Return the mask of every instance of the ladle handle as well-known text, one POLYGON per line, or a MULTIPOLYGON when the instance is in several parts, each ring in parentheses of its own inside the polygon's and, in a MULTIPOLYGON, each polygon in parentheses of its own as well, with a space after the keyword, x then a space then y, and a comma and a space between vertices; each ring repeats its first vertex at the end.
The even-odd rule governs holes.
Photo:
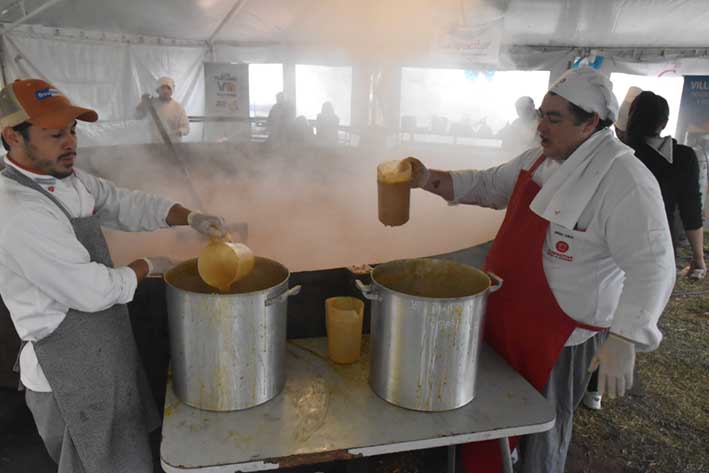
POLYGON ((286 291, 279 295, 268 298, 265 302, 265 306, 270 306, 274 304, 286 301, 290 297, 299 294, 301 290, 301 285, 297 285, 292 288, 286 291))
POLYGON ((491 293, 495 292, 502 288, 503 284, 503 279, 491 272, 487 272, 488 275, 495 284, 490 286, 489 291, 491 293))
POLYGON ((377 294, 372 288, 372 285, 366 285, 356 278, 355 284, 362 293, 365 298, 372 301, 380 301, 383 299, 381 295, 377 294))

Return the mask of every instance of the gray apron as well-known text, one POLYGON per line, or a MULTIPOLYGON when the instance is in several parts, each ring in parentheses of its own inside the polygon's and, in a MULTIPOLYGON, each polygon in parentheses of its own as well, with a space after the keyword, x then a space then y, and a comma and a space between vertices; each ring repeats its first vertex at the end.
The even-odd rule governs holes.
MULTIPOLYGON (((152 473, 153 469, 148 433, 160 426, 160 420, 145 373, 140 362, 130 323, 128 312, 125 304, 117 304, 105 310, 91 313, 70 309, 65 318, 54 332, 34 344, 34 349, 41 367, 52 389, 60 411, 87 473, 152 473)), ((11 167, 2 170, 3 176, 42 193, 57 205, 69 218, 77 238, 91 255, 91 261, 114 267, 97 216, 73 218, 56 198, 31 179, 11 167)))

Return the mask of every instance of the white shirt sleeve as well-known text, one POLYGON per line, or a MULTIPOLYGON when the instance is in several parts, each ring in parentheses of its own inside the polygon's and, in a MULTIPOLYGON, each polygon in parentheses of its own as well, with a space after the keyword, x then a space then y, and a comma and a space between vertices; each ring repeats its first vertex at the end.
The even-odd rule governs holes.
POLYGON ((177 132, 179 136, 184 136, 189 134, 190 129, 187 115, 183 107, 178 104, 179 111, 177 132))
POLYGON ((136 107, 134 114, 134 118, 138 119, 142 119, 146 117, 147 113, 148 113, 147 108, 141 101, 136 107))
POLYGON ((77 239, 67 218, 62 213, 54 213, 45 208, 27 205, 23 207, 22 215, 15 215, 5 227, 3 237, 3 245, 4 258, 10 270, 14 271, 52 299, 69 308, 87 312, 96 312, 110 307, 118 303, 126 303, 132 300, 137 284, 136 274, 129 267, 111 268, 98 263, 91 262, 89 253, 77 239))
POLYGON ((460 203, 470 204, 497 209, 503 209, 507 206, 521 169, 531 167, 531 160, 539 157, 538 150, 530 150, 499 166, 483 170, 473 170, 451 171, 450 174, 452 178, 454 198, 451 202, 455 204, 460 203))
POLYGON ((130 190, 118 187, 110 181, 77 170, 77 176, 95 200, 95 211, 104 226, 125 231, 150 231, 168 227, 166 220, 170 208, 177 203, 158 196, 135 190, 130 190))
POLYGON ((662 339, 657 323, 670 296, 675 282, 675 267, 673 247, 662 200, 659 191, 642 186, 632 190, 626 197, 617 204, 607 220, 606 227, 607 240, 612 257, 616 263, 625 273, 625 279, 619 303, 613 319, 611 331, 635 342, 638 351, 652 351, 658 347, 662 339))

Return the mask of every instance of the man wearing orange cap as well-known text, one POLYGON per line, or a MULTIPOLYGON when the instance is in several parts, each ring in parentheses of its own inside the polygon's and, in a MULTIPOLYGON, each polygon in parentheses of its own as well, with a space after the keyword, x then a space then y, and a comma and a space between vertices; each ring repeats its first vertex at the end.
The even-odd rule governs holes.
MULTIPOLYGON (((135 118, 142 119, 148 114, 149 101, 151 103, 172 141, 179 141, 190 132, 189 122, 183 106, 172 98, 175 88, 175 81, 170 77, 165 76, 159 78, 156 91, 158 95, 152 98, 147 94, 143 95, 141 102, 136 108, 135 118)), ((151 134, 155 142, 162 142, 162 139, 157 129, 157 125, 153 124, 151 128, 151 134)))
POLYGON ((0 181, 0 292, 23 344, 18 360, 22 385, 26 388, 26 400, 50 456, 57 462, 59 473, 80 472, 108 473, 117 472, 147 473, 154 471, 147 434, 159 426, 159 418, 137 353, 125 304, 133 298, 137 284, 149 274, 160 274, 172 265, 168 257, 143 258, 114 269, 101 228, 102 224, 127 231, 143 231, 188 224, 200 232, 212 236, 224 235, 222 218, 190 211, 178 204, 150 194, 120 188, 75 167, 77 140, 75 130, 77 121, 94 122, 98 117, 95 111, 75 106, 57 89, 43 80, 17 80, 0 91, 0 123, 3 144, 7 151, 0 181))

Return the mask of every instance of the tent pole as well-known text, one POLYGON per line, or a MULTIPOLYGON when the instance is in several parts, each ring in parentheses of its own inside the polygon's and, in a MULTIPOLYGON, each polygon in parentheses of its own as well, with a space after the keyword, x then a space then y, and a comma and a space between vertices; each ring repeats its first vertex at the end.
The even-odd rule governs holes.
POLYGON ((246 4, 248 0, 237 0, 233 7, 227 14, 216 29, 212 34, 206 42, 211 46, 214 40, 218 34, 235 13, 236 13, 246 4))
POLYGON ((0 69, 2 77, 2 85, 3 89, 7 84, 7 81, 5 61, 6 52, 5 49, 5 36, 3 33, 0 37, 0 69))
POLYGON ((21 18, 12 23, 2 30, 2 34, 8 33, 28 20, 50 7, 62 1, 63 0, 49 0, 49 1, 21 18))

